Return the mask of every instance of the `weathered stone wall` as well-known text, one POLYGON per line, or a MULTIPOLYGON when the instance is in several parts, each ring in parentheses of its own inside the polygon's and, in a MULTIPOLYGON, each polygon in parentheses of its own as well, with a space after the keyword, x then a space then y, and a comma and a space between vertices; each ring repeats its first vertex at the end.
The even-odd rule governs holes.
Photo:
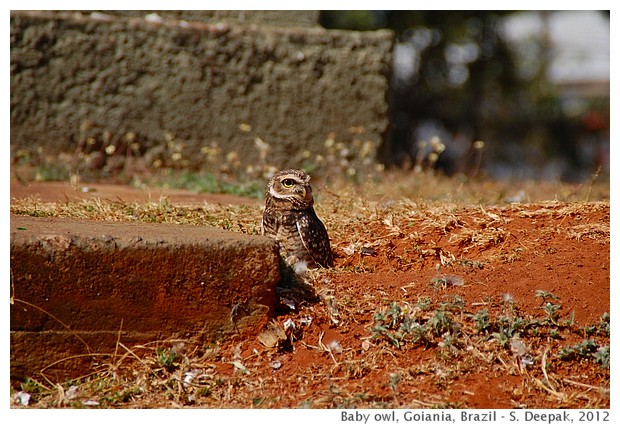
MULTIPOLYGON (((221 10, 155 10, 151 11, 141 10, 123 10, 116 11, 102 10, 92 12, 115 16, 119 16, 144 18, 150 15, 151 20, 156 15, 164 19, 172 19, 190 21, 197 21, 207 23, 223 23, 249 25, 264 25, 294 27, 318 27, 319 11, 275 10, 254 10, 250 11, 238 10, 229 11, 221 10)), ((86 11, 78 11, 81 13, 86 13, 86 11)))
POLYGON ((334 140, 365 148, 364 155, 372 154, 381 141, 388 126, 387 107, 388 77, 393 39, 391 31, 365 32, 330 31, 317 27, 286 27, 197 22, 108 15, 50 12, 11 12, 11 154, 36 153, 87 153, 90 146, 98 148, 85 165, 93 169, 104 167, 107 157, 121 153, 144 157, 147 161, 200 169, 214 153, 222 155, 222 159, 242 165, 299 166, 316 161, 326 154, 326 140, 334 140), (259 149, 255 143, 257 138, 266 143, 259 149))

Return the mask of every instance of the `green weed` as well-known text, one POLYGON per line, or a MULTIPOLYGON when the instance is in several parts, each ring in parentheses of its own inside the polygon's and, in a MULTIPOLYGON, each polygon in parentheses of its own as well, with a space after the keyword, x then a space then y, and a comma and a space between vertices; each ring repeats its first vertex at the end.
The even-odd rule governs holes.
POLYGON ((599 346, 593 339, 586 339, 575 345, 562 348, 558 353, 558 358, 565 361, 571 360, 592 358, 604 368, 609 368, 610 356, 609 352, 611 347, 607 346, 599 346))

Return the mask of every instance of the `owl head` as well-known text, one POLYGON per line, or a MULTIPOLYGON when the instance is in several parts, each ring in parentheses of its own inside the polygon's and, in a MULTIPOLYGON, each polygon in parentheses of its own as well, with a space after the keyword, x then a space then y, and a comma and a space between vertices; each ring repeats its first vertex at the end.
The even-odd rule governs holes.
POLYGON ((283 202, 288 202, 295 208, 304 208, 313 206, 313 200, 312 189, 310 183, 310 176, 302 170, 287 169, 277 172, 270 180, 267 191, 268 195, 277 200, 283 202))

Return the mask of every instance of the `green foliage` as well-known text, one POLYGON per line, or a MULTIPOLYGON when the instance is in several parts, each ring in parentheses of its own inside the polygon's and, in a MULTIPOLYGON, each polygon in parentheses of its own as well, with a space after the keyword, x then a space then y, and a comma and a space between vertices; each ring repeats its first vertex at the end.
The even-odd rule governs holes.
POLYGON ((605 369, 609 369, 610 367, 610 346, 602 346, 592 356, 596 359, 595 360, 601 367, 605 369))
MULTIPOLYGON (((407 305, 402 306, 394 301, 386 311, 376 311, 373 317, 375 324, 371 329, 374 339, 384 338, 398 348, 405 342, 427 346, 440 342, 444 333, 453 336, 458 335, 457 325, 454 320, 454 315, 452 310, 461 308, 463 298, 455 297, 454 302, 444 303, 425 317, 418 316, 418 312, 407 305)), ((422 297, 415 308, 422 311, 431 311, 431 300, 422 297)), ((449 341, 452 346, 453 340, 450 336, 449 341)))
POLYGON ((264 179, 239 178, 234 180, 225 180, 223 176, 207 172, 181 171, 167 170, 160 175, 153 179, 153 185, 170 188, 187 189, 198 192, 213 193, 221 193, 252 197, 259 199, 263 197, 265 183, 264 179))
POLYGON ((32 379, 27 377, 20 385, 21 391, 26 392, 32 395, 34 395, 42 393, 47 390, 39 383, 36 381, 32 379))
POLYGON ((413 315, 410 307, 406 306, 402 307, 397 303, 393 302, 388 310, 375 312, 373 318, 376 324, 370 329, 374 339, 385 338, 398 349, 404 341, 408 341, 414 344, 419 343, 426 345, 431 341, 430 325, 423 323, 413 315))
POLYGON ((536 293, 536 297, 539 297, 543 299, 544 300, 552 300, 556 301, 560 298, 559 297, 549 292, 542 290, 537 290, 536 293))
POLYGON ((598 330, 603 333, 608 337, 609 337, 610 333, 610 315, 606 312, 601 316, 601 320, 598 327, 598 330))
POLYGON ((166 369, 171 370, 175 369, 179 365, 178 358, 177 354, 174 349, 160 348, 156 350, 157 360, 160 366, 166 369))
POLYGON ((608 369, 610 365, 610 346, 599 346, 593 339, 586 339, 575 345, 562 348, 558 353, 558 357, 562 360, 571 360, 592 358, 596 362, 603 368, 608 369))
POLYGON ((449 333, 453 325, 450 312, 443 309, 437 309, 434 314, 427 322, 430 326, 435 335, 439 336, 445 333, 449 333))
MULTIPOLYGON (((503 348, 510 348, 514 339, 536 338, 561 339, 563 333, 576 333, 583 332, 574 326, 572 317, 564 321, 558 321, 559 302, 546 302, 541 308, 546 311, 543 317, 526 319, 519 314, 512 298, 504 300, 502 312, 492 319, 487 309, 483 309, 472 315, 463 313, 465 302, 459 295, 454 295, 451 300, 435 304, 430 298, 420 297, 416 306, 412 307, 394 302, 385 310, 376 311, 374 316, 375 325, 370 329, 375 340, 379 341, 384 339, 399 349, 408 344, 420 344, 426 347, 438 346, 442 357, 454 355, 464 348, 465 343, 461 331, 469 329, 470 337, 478 334, 482 340, 494 340, 503 348), (466 319, 472 320, 473 324, 467 325, 466 319)), ((609 346, 601 346, 592 339, 585 339, 578 344, 562 348, 557 355, 560 360, 590 359, 596 362, 603 368, 609 368, 609 346)), ((586 333, 609 336, 609 313, 604 313, 599 324, 586 328, 586 333)), ((559 301, 558 297, 548 292, 538 290, 535 295, 546 300, 559 301)))
POLYGON ((488 332, 491 327, 488 311, 486 310, 481 310, 472 317, 475 323, 475 327, 478 332, 488 332))
POLYGON ((137 387, 129 387, 118 391, 114 391, 104 396, 100 400, 100 404, 103 406, 112 406, 116 404, 128 402, 137 396, 141 394, 141 389, 137 387))
MULTIPOLYGON (((532 37, 517 43, 510 41, 502 30, 504 21, 517 11, 473 11, 467 10, 426 11, 322 11, 320 23, 327 28, 339 28, 353 30, 376 30, 384 27, 394 31, 398 45, 411 55, 412 74, 407 76, 394 76, 392 88, 392 135, 388 138, 395 153, 384 155, 394 157, 394 164, 416 162, 418 154, 409 137, 420 122, 427 120, 442 124, 451 132, 466 130, 483 141, 492 135, 495 141, 518 141, 518 145, 536 145, 536 159, 527 155, 528 150, 523 150, 525 163, 538 161, 541 155, 554 159, 562 151, 567 161, 579 168, 577 135, 571 131, 582 126, 582 116, 591 110, 609 116, 608 101, 599 102, 596 97, 582 97, 578 114, 565 108, 558 85, 548 79, 552 46, 545 37, 532 37), (410 159, 402 160, 403 153, 409 153, 410 159)), ((503 152, 500 147, 495 156, 510 163, 511 151, 503 152)), ((544 24, 552 12, 535 12, 544 24)), ((476 170, 476 162, 469 160, 472 169, 476 170)), ((440 161, 451 162, 445 155, 440 161)))
POLYGON ((557 313, 561 306, 560 304, 554 304, 547 302, 541 308, 545 311, 546 315, 546 320, 547 320, 552 323, 557 323, 558 315, 557 313))
POLYGON ((321 13, 321 20, 323 25, 329 28, 344 28, 359 31, 366 31, 376 29, 380 22, 372 11, 355 10, 353 11, 325 11, 321 13))
POLYGON ((516 316, 510 316, 500 315, 494 324, 495 331, 490 335, 497 340, 502 347, 506 347, 512 338, 521 333, 525 334, 524 328, 526 327, 527 323, 523 318, 516 316))
POLYGON ((421 310, 423 310, 423 311, 428 309, 432 302, 432 299, 429 297, 420 297, 416 306, 421 310))

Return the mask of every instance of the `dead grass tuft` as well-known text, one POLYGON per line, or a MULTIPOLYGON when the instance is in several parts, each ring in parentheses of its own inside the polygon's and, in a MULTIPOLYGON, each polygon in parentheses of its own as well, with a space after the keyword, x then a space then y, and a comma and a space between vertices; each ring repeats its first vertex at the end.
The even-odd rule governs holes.
POLYGON ((11 199, 11 213, 39 217, 60 217, 86 220, 185 224, 209 226, 247 234, 260 234, 260 225, 261 209, 259 205, 228 206, 205 203, 201 205, 173 205, 163 198, 159 201, 144 204, 140 203, 97 199, 87 199, 63 203, 43 202, 35 198, 11 199))
POLYGON ((609 224, 594 223, 596 224, 593 224, 580 225, 572 227, 567 230, 567 234, 569 238, 579 241, 584 238, 596 240, 601 240, 607 243, 611 242, 610 241, 610 228, 609 224))

